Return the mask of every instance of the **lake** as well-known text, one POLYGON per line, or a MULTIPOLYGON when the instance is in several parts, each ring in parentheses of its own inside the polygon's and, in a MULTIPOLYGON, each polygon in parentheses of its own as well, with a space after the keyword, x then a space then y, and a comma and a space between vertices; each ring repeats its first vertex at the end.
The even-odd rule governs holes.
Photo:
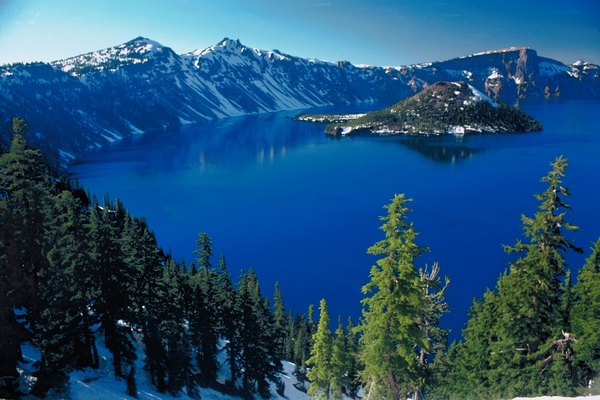
POLYGON ((446 296, 451 311, 441 322, 452 331, 451 338, 458 338, 473 299, 494 284, 510 260, 501 247, 522 237, 520 215, 533 215, 538 204, 532 195, 545 189, 539 180, 549 169, 549 162, 562 153, 570 163, 564 183, 571 191, 569 220, 582 228, 569 236, 587 252, 584 256, 572 255, 568 259, 573 268, 579 268, 588 254, 592 241, 600 236, 600 102, 565 102, 525 105, 523 109, 541 121, 545 129, 541 133, 453 137, 353 137, 336 139, 324 136, 323 125, 291 120, 296 111, 227 119, 185 127, 178 132, 145 135, 127 140, 88 155, 69 171, 100 198, 105 192, 122 200, 131 213, 145 217, 156 234, 160 245, 177 258, 192 261, 197 233, 205 231, 213 238, 215 254, 224 253, 233 276, 250 267, 257 271, 264 294, 271 295, 274 282, 279 280, 287 308, 301 313, 325 296, 334 322, 337 315, 359 317, 361 289, 376 258, 365 254, 368 247, 383 237, 378 217, 384 213, 383 207, 398 192, 412 198, 410 219, 419 233, 418 243, 432 250, 419 261, 424 265, 437 261, 452 281, 446 296))

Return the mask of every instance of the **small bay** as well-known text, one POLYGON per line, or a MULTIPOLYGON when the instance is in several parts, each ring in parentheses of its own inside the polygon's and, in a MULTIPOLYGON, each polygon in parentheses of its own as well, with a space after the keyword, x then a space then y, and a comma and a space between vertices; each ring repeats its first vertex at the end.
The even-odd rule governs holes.
MULTIPOLYGON (((548 172, 550 162, 561 153, 570 163, 564 183, 573 195, 568 201, 572 208, 567 219, 582 228, 571 235, 577 245, 586 249, 586 255, 572 255, 567 259, 574 270, 582 264, 592 242, 600 235, 600 102, 557 102, 523 105, 523 110, 542 122, 544 129, 541 133, 492 135, 425 137, 326 137, 323 125, 292 120, 297 111, 232 118, 183 127, 180 131, 134 137, 88 155, 69 170, 92 194, 118 196, 132 213, 145 217, 156 234, 160 245, 179 259, 193 260, 194 243, 198 232, 206 231, 212 237, 216 254, 223 252, 233 275, 252 267, 257 271, 263 290, 270 296, 274 282, 279 280, 287 307, 299 312, 327 297, 332 316, 360 315, 361 286, 366 283, 374 258, 365 254, 368 247, 382 238, 378 216, 385 214, 383 207, 397 193, 404 193, 414 200, 410 217, 420 235, 417 242, 432 251, 421 259, 422 265, 438 261, 443 273, 452 277, 447 296, 451 311, 442 324, 452 330, 453 339, 459 334, 474 296, 481 296, 486 287, 492 287, 511 259, 502 251, 502 244, 511 244, 522 237, 520 214, 533 215, 538 205, 533 196, 545 188, 538 180, 548 172)), ((358 108, 321 110, 331 112, 364 111, 358 108)))

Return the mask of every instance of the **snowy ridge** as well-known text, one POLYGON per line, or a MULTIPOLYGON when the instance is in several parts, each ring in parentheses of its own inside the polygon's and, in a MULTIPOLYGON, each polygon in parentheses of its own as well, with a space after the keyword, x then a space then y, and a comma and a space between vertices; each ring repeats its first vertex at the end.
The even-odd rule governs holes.
POLYGON ((147 38, 139 37, 121 45, 50 63, 17 64, 0 66, 0 114, 6 119, 16 114, 27 118, 32 134, 32 144, 45 148, 64 166, 73 160, 67 153, 77 158, 82 153, 120 139, 145 132, 176 130, 182 125, 227 117, 294 109, 373 102, 391 104, 416 93, 435 82, 444 81, 464 81, 492 100, 513 103, 523 100, 600 98, 600 74, 598 66, 580 61, 568 66, 555 60, 539 57, 534 50, 527 48, 512 48, 489 51, 451 60, 393 67, 357 66, 345 61, 335 63, 297 57, 275 50, 263 50, 247 47, 238 40, 225 39, 213 46, 178 55, 169 48, 147 38))

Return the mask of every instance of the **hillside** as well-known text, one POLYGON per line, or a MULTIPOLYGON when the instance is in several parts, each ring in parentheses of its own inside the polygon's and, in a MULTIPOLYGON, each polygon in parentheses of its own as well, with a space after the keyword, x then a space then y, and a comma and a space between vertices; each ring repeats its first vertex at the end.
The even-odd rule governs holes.
MULTIPOLYGON (((0 122, 4 132, 11 116, 24 116, 31 128, 30 142, 43 149, 50 159, 65 166, 83 153, 124 138, 151 131, 173 131, 186 124, 239 115, 331 105, 344 105, 364 102, 390 104, 407 97, 438 81, 464 81, 494 99, 509 103, 550 99, 600 99, 600 74, 598 66, 580 61, 570 65, 538 56, 534 49, 512 48, 482 53, 446 61, 395 67, 355 66, 348 62, 335 63, 297 57, 274 50, 252 49, 235 40, 225 39, 213 46, 178 55, 171 49, 147 38, 140 37, 120 45, 49 63, 16 64, 0 66, 0 122)), ((5 149, 8 144, 5 137, 0 143, 5 149)))
POLYGON ((336 135, 349 135, 359 133, 367 133, 377 135, 389 135, 400 134, 415 135, 419 134, 430 135, 446 134, 450 133, 459 135, 475 133, 508 133, 537 131, 541 130, 541 124, 518 109, 512 108, 503 103, 499 104, 465 82, 437 82, 411 97, 401 101, 385 109, 364 114, 322 116, 301 115, 296 119, 317 122, 329 122, 325 133, 336 135))

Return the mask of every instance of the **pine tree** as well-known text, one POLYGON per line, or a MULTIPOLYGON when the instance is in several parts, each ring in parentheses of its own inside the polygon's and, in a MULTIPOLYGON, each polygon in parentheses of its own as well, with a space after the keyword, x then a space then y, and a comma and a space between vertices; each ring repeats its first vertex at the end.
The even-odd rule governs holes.
POLYGON ((277 281, 274 288, 274 307, 273 311, 274 315, 274 342, 276 354, 279 359, 283 359, 285 356, 285 341, 287 321, 284 304, 279 284, 277 281))
POLYGON ((273 335, 274 325, 273 316, 268 301, 262 297, 258 281, 254 271, 250 270, 240 278, 239 287, 237 291, 237 305, 239 316, 240 364, 239 370, 243 371, 242 382, 244 391, 249 394, 257 392, 263 397, 269 397, 269 381, 278 382, 278 373, 283 369, 280 361, 273 353, 273 335))
MULTIPOLYGON (((571 327, 577 341, 573 346, 577 371, 576 381, 581 387, 588 387, 592 380, 596 380, 600 372, 600 239, 598 239, 593 246, 591 254, 578 274, 577 284, 573 287, 573 305, 571 313, 571 327)), ((596 383, 591 394, 600 394, 600 386, 596 383)))
POLYGON ((361 369, 362 369, 359 363, 359 344, 354 325, 351 317, 348 317, 346 328, 346 339, 348 358, 348 385, 346 394, 351 397, 356 397, 360 388, 360 383, 359 374, 361 369))
POLYGON ((284 345, 284 359, 289 360, 294 360, 294 351, 295 331, 296 333, 294 319, 291 311, 288 311, 285 328, 284 345))
POLYGON ((342 326, 341 318, 338 318, 338 323, 332 345, 330 369, 330 376, 331 388, 330 392, 333 399, 342 399, 344 393, 348 393, 351 383, 350 379, 351 359, 352 355, 347 342, 347 337, 342 326))
POLYGON ((234 290, 231 277, 227 269, 227 264, 224 256, 222 253, 219 264, 218 279, 219 280, 217 298, 217 302, 220 306, 222 335, 226 340, 225 348, 227 352, 230 374, 229 384, 233 387, 235 387, 239 374, 238 367, 241 349, 240 350, 239 328, 238 323, 239 313, 236 304, 236 294, 234 290))
POLYGON ((89 262, 86 231, 83 224, 81 203, 70 192, 66 190, 55 196, 52 221, 47 228, 49 240, 53 245, 47 253, 48 263, 47 267, 38 271, 37 295, 42 305, 35 319, 31 321, 32 343, 40 350, 41 356, 39 370, 35 373, 37 380, 31 392, 43 397, 50 388, 61 388, 67 383, 69 370, 76 366, 92 366, 96 351, 87 308, 90 303, 89 290, 89 277, 85 277, 89 262))
POLYGON ((125 377, 122 368, 124 363, 131 363, 135 358, 132 330, 132 315, 130 307, 131 293, 139 276, 128 269, 122 249, 123 233, 127 216, 121 203, 117 200, 113 206, 106 197, 103 206, 98 205, 94 198, 90 219, 91 239, 93 244, 92 253, 93 267, 99 283, 99 292, 94 307, 96 313, 100 321, 106 345, 113 355, 113 369, 116 377, 125 377))
POLYGON ((47 265, 46 254, 48 246, 44 229, 49 218, 50 190, 50 183, 47 170, 41 161, 41 152, 29 148, 23 136, 28 127, 23 119, 13 118, 13 137, 9 152, 0 155, 0 338, 0 355, 0 396, 12 397, 16 395, 15 379, 19 375, 16 368, 21 356, 20 344, 25 338, 24 321, 17 321, 13 309, 25 307, 30 311, 26 317, 31 320, 36 319, 42 305, 36 294, 38 280, 37 273, 47 265))
POLYGON ((293 361, 296 365, 295 374, 299 382, 303 382, 305 380, 306 370, 306 362, 310 356, 311 345, 310 330, 306 317, 302 314, 298 314, 295 319, 295 325, 294 323, 295 330, 293 350, 293 361))
MULTIPOLYGON (((448 310, 448 306, 444 298, 444 294, 446 289, 449 284, 449 278, 446 276, 442 284, 442 279, 439 275, 440 269, 438 263, 434 263, 430 271, 427 267, 419 270, 419 275, 422 293, 425 299, 425 307, 422 313, 419 317, 419 325, 422 333, 428 342, 427 348, 421 347, 418 348, 419 356, 419 364, 421 371, 422 380, 419 387, 423 387, 432 374, 430 361, 435 358, 438 352, 442 351, 446 348, 448 331, 439 327, 439 321, 442 315, 448 310)), ((420 390, 417 389, 413 395, 413 400, 418 400, 421 396, 420 390)))
POLYGON ((318 326, 313 338, 314 343, 307 364, 310 368, 307 374, 310 384, 308 391, 309 396, 316 399, 330 399, 331 377, 332 336, 329 327, 329 317, 326 300, 322 299, 320 303, 320 316, 318 326))
POLYGON ((562 280, 565 275, 566 266, 564 256, 566 250, 582 251, 563 236, 563 232, 579 229, 566 221, 564 209, 569 209, 562 198, 570 195, 568 189, 562 186, 562 180, 568 163, 561 155, 551 164, 551 170, 541 181, 547 185, 546 190, 535 197, 540 201, 538 211, 533 218, 522 216, 524 233, 529 243, 517 242, 513 247, 506 247, 507 253, 520 253, 521 257, 511 264, 509 273, 502 276, 498 283, 498 315, 496 327, 499 342, 494 346, 497 354, 491 367, 497 371, 500 395, 513 396, 535 395, 542 394, 548 390, 551 381, 557 379, 552 372, 557 370, 539 364, 546 356, 549 344, 557 338, 563 326, 563 313, 561 309, 562 293, 562 280), (519 371, 518 377, 512 377, 507 370, 519 371))
POLYGON ((216 274, 211 265, 212 249, 212 241, 206 233, 201 232, 196 242, 198 247, 194 252, 197 254, 198 272, 192 276, 191 280, 193 293, 193 297, 190 318, 191 342, 196 349, 196 357, 202 380, 204 384, 211 384, 216 380, 218 343, 220 329, 220 318, 217 301, 217 288, 218 280, 216 274))
POLYGON ((405 205, 409 200, 398 194, 386 208, 389 214, 381 218, 385 222, 381 228, 386 238, 369 248, 369 254, 382 256, 372 268, 370 275, 371 280, 363 288, 363 293, 370 296, 363 299, 363 319, 360 324, 361 338, 361 359, 364 364, 363 378, 368 396, 385 397, 394 400, 404 398, 410 393, 419 390, 422 383, 422 373, 414 348, 428 349, 429 345, 425 335, 418 324, 426 306, 418 274, 414 264, 416 258, 427 250, 414 243, 417 234, 412 224, 406 222, 406 215, 409 210, 405 205))

